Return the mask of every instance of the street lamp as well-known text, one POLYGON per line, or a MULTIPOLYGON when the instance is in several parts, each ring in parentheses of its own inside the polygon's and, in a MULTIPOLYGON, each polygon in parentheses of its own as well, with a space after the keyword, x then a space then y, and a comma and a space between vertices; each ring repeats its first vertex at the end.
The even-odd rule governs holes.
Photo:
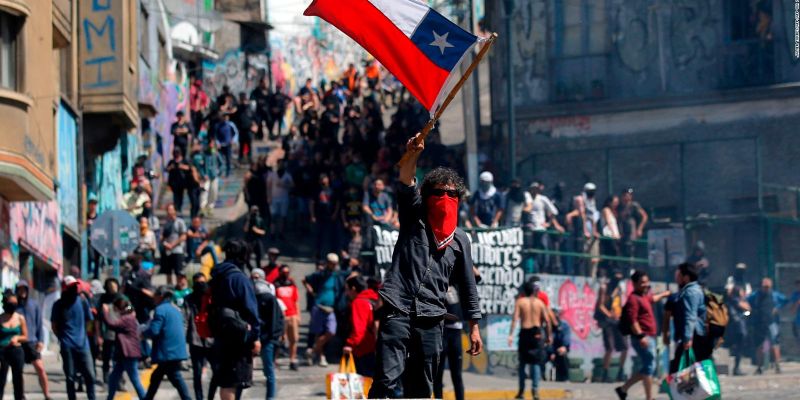
POLYGON ((513 15, 515 8, 515 0, 504 0, 505 12, 506 35, 505 40, 507 46, 506 63, 506 84, 507 98, 506 102, 507 112, 508 134, 508 147, 509 173, 510 179, 516 178, 516 160, 515 147, 516 135, 514 97, 514 65, 513 61, 514 57, 513 46, 514 42, 513 33, 513 15))

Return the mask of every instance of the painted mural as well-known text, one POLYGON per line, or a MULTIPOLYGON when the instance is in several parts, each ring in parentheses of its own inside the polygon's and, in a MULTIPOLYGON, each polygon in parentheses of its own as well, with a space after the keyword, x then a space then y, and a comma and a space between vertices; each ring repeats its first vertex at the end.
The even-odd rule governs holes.
POLYGON ((56 201, 48 202, 13 202, 8 204, 9 216, 9 230, 12 256, 17 260, 21 250, 29 251, 45 262, 57 269, 60 275, 62 269, 63 257, 62 252, 63 248, 61 232, 60 207, 56 201))
POLYGON ((62 224, 75 232, 79 232, 79 216, 78 207, 79 195, 77 163, 76 136, 77 128, 75 116, 64 104, 60 104, 57 112, 58 134, 58 184, 57 197, 60 208, 62 224))
POLYGON ((121 146, 119 142, 113 149, 94 159, 94 167, 95 175, 93 180, 94 186, 92 194, 98 199, 98 213, 117 208, 118 200, 123 193, 122 182, 122 173, 121 146))

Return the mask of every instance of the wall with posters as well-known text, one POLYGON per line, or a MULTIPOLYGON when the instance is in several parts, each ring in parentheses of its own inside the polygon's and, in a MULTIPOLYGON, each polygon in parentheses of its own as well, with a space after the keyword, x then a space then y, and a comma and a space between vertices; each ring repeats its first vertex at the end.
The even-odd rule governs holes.
MULTIPOLYGON (((516 374, 518 363, 515 341, 510 347, 507 342, 514 305, 520 288, 527 279, 523 269, 523 231, 518 228, 511 228, 476 232, 470 232, 474 265, 481 272, 482 280, 478 285, 481 309, 484 315, 481 325, 482 335, 487 351, 477 357, 464 357, 463 368, 468 371, 485 374, 506 375, 516 374)), ((540 274, 540 288, 548 295, 551 305, 560 309, 561 319, 572 328, 572 342, 570 357, 583 359, 583 368, 588 377, 592 367, 592 359, 603 357, 603 348, 601 331, 593 317, 599 284, 597 280, 579 276, 554 275, 540 274)), ((378 267, 385 269, 391 265, 391 254, 397 238, 397 231, 380 227, 373 227, 374 240, 373 245, 378 267)), ((627 281, 622 284, 624 299, 631 290, 631 283, 627 281)), ((463 342, 468 343, 467 334, 463 334, 463 342)))

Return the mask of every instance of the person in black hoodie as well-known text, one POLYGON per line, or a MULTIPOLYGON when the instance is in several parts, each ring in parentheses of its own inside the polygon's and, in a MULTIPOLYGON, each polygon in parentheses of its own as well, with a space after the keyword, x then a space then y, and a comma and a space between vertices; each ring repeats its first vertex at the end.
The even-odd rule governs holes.
POLYGON ((212 352, 217 364, 213 375, 220 388, 220 396, 222 400, 234 400, 238 391, 252 386, 253 356, 261 353, 261 323, 253 285, 243 271, 247 264, 249 256, 248 244, 238 238, 226 243, 223 249, 227 257, 225 262, 214 267, 211 272, 212 278, 210 283, 211 295, 210 327, 215 340, 212 352))
MULTIPOLYGON (((183 306, 183 312, 185 317, 186 333, 186 340, 189 346, 189 350, 193 374, 193 383, 196 400, 203 400, 202 371, 207 361, 211 364, 212 358, 210 353, 213 345, 213 339, 203 337, 199 334, 194 318, 202 312, 202 303, 208 291, 208 284, 206 276, 203 273, 199 272, 192 276, 193 285, 192 291, 185 299, 183 306)), ((213 399, 218 386, 216 382, 213 378, 209 385, 209 399, 213 399)), ((212 371, 214 368, 214 364, 212 364, 212 371)))

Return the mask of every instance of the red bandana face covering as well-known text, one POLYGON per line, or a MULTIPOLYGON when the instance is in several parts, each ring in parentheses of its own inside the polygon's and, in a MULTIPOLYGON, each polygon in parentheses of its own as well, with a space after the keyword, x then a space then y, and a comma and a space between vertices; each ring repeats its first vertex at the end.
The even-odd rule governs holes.
POLYGON ((436 242, 437 250, 441 250, 447 247, 453 239, 457 225, 458 217, 458 199, 444 195, 442 196, 429 196, 426 202, 428 222, 436 242))

